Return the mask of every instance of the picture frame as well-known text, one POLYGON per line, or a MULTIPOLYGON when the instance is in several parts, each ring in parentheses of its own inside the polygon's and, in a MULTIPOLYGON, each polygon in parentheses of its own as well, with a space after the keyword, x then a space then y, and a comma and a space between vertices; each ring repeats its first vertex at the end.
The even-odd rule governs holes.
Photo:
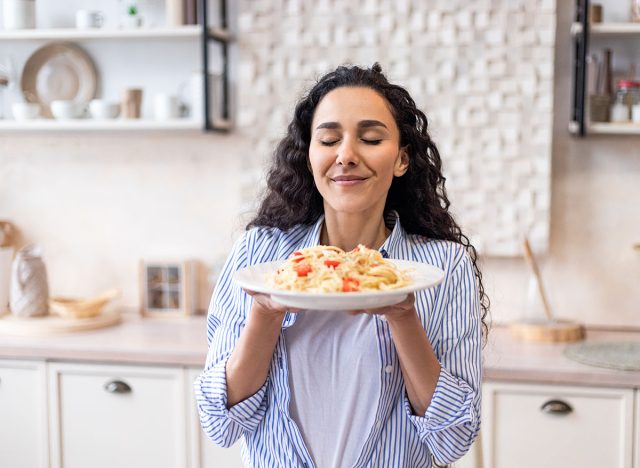
POLYGON ((184 260, 174 261, 141 259, 139 268, 140 282, 140 316, 145 317, 154 317, 167 318, 186 317, 194 314, 195 306, 195 284, 194 280, 195 266, 193 260, 184 260))

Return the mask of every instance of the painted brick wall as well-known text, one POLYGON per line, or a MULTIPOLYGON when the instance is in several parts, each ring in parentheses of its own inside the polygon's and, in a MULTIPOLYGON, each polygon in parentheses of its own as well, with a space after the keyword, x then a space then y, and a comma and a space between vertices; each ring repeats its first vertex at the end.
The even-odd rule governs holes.
POLYGON ((254 151, 243 156, 242 167, 246 174, 242 196, 248 210, 264 182, 264 171, 275 144, 285 131, 297 98, 314 83, 315 78, 343 63, 367 65, 379 60, 389 79, 406 87, 430 120, 430 129, 443 157, 448 190, 456 217, 479 250, 489 255, 502 256, 520 255, 522 234, 528 233, 537 250, 547 249, 549 232, 553 65, 555 36, 555 0, 482 0, 474 1, 452 0, 314 0, 240 0, 238 17, 239 43, 239 104, 237 118, 241 132, 251 138, 254 151))

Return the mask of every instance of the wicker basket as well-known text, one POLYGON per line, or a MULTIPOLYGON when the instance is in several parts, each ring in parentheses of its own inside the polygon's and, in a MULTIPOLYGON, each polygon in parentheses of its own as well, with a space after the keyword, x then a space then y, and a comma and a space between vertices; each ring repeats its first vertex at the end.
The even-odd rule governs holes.
POLYGON ((49 307, 52 312, 64 318, 80 319, 94 317, 100 314, 107 303, 119 295, 119 289, 111 289, 93 298, 85 299, 79 299, 60 297, 53 297, 49 299, 49 307))

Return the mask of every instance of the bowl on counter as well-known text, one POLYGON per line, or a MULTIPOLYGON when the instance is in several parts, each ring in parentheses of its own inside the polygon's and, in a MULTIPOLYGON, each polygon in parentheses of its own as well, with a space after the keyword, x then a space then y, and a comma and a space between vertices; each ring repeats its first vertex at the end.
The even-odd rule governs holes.
POLYGON ((53 297, 49 299, 49 305, 51 312, 65 318, 76 319, 81 319, 95 317, 101 313, 108 302, 120 295, 118 289, 110 289, 99 295, 88 299, 83 299, 63 297, 53 297))
POLYGON ((83 116, 86 106, 82 103, 71 100, 53 100, 50 105, 51 111, 53 115, 56 119, 63 120, 75 119, 80 118, 83 116))
POLYGON ((32 120, 38 118, 40 113, 40 107, 39 103, 23 102, 12 103, 12 112, 15 120, 20 121, 32 120))

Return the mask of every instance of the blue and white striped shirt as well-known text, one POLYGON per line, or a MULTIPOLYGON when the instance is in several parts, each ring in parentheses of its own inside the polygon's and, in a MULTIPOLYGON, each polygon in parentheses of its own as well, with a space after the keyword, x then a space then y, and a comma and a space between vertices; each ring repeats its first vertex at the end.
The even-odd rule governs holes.
MULTIPOLYGON (((376 320, 381 382, 380 400, 370 402, 376 421, 365 441, 355 467, 432 467, 432 457, 440 464, 453 463, 467 452, 479 431, 482 369, 481 360, 481 321, 477 284, 471 259, 461 244, 405 233, 395 212, 391 212, 386 223, 395 224, 392 232, 380 249, 385 257, 429 263, 445 271, 445 277, 440 286, 416 293, 416 308, 442 369, 431 402, 424 415, 413 414, 407 395, 390 329, 386 321, 376 320), (395 372, 383 372, 391 365, 395 372)), ((290 392, 285 345, 282 332, 275 348, 267 380, 255 394, 227 409, 225 365, 243 329, 253 300, 231 280, 236 270, 260 263, 286 259, 293 251, 318 244, 323 220, 322 216, 313 226, 296 226, 287 232, 274 228, 253 228, 243 233, 227 260, 215 289, 209 309, 207 335, 209 350, 205 368, 194 384, 202 427, 209 437, 220 446, 229 447, 243 435, 242 455, 246 467, 315 467, 301 435, 289 412, 290 392)), ((297 315, 286 313, 282 328, 292 326, 297 315)))

